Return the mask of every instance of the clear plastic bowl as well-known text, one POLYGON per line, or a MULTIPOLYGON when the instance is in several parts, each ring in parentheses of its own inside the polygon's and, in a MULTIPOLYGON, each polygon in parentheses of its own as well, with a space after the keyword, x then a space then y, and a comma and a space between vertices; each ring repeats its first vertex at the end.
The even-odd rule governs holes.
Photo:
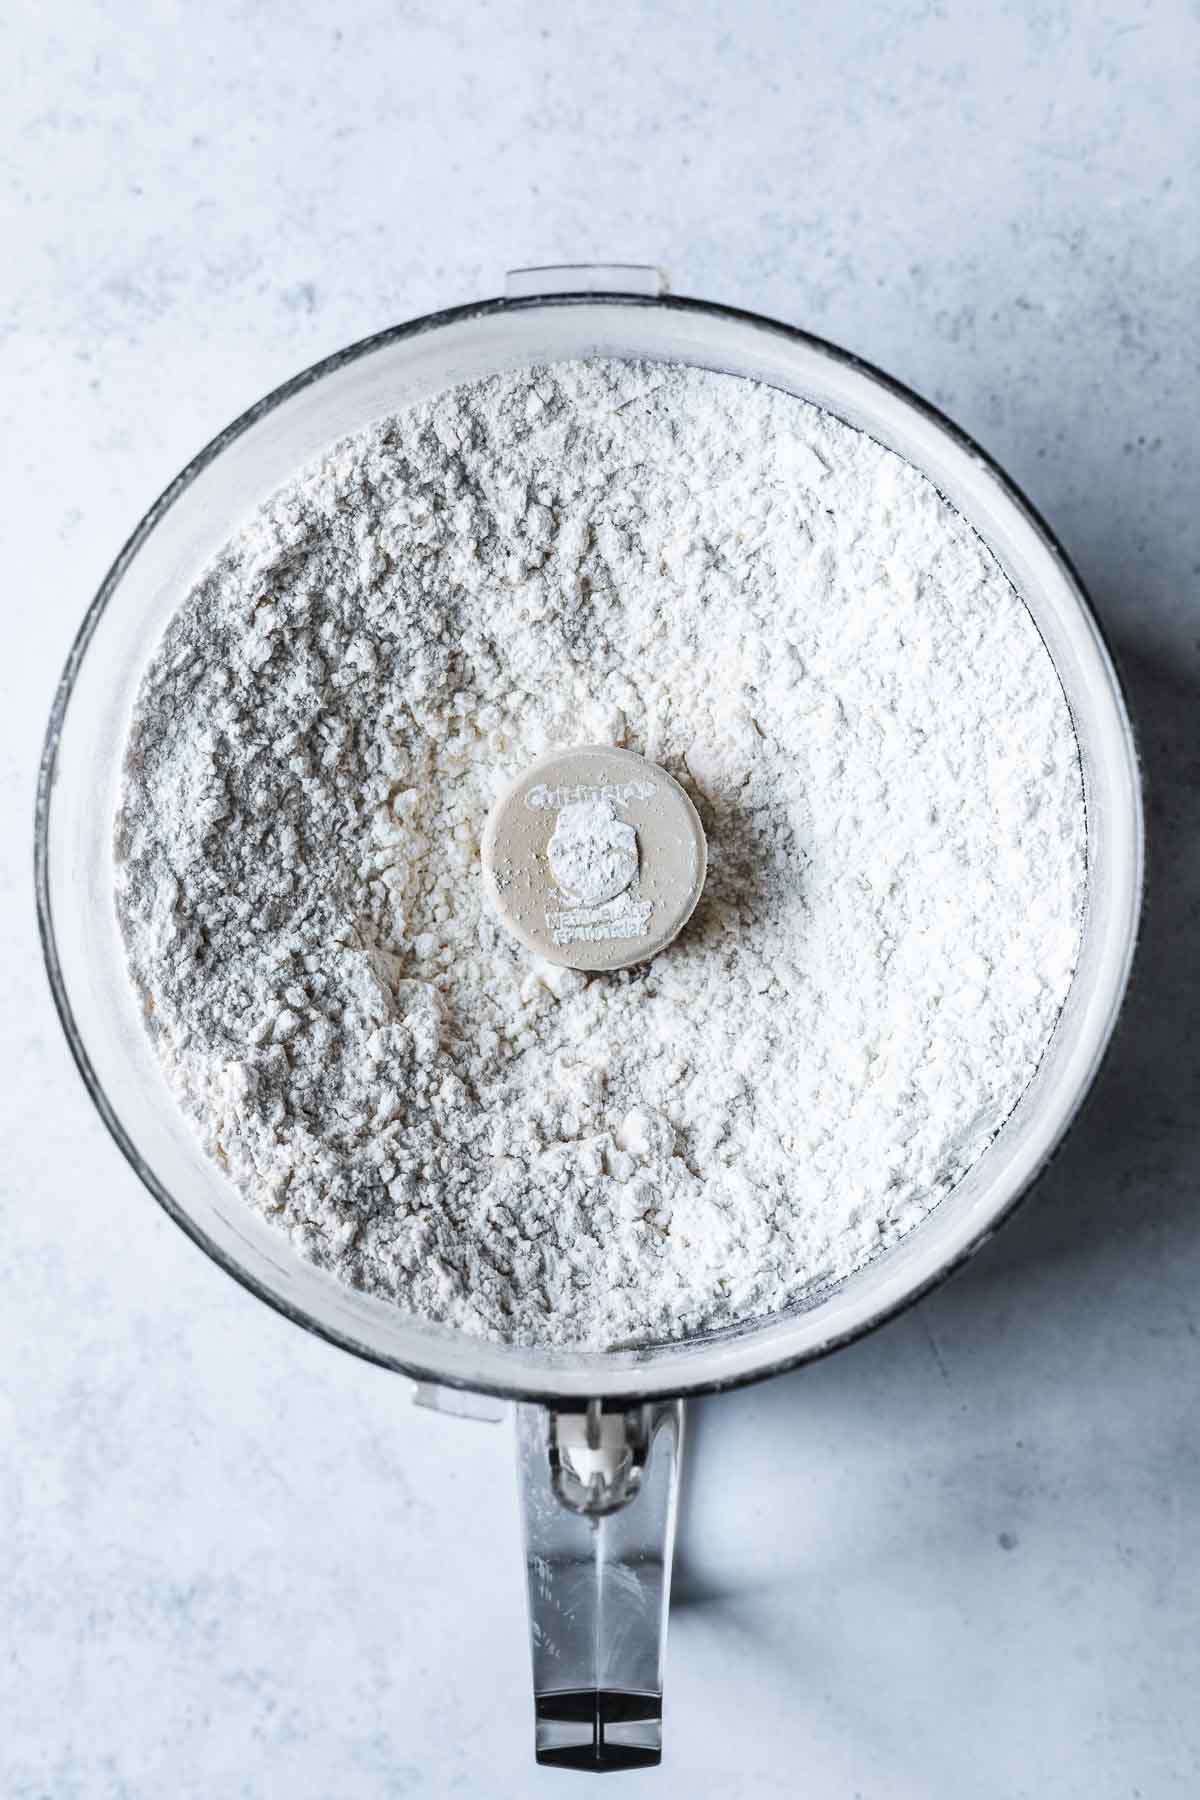
POLYGON ((582 293, 506 298, 443 312, 379 334, 320 363, 261 401, 202 451, 152 508, 110 570, 83 623, 56 697, 45 748, 37 811, 37 879, 42 932, 55 1001, 88 1090, 129 1162, 165 1209, 223 1268, 289 1317, 354 1352, 426 1381, 545 1401, 685 1395, 747 1381, 813 1358, 870 1329, 929 1287, 976 1248, 1012 1207, 1062 1138, 1095 1075, 1123 997, 1136 934, 1142 876, 1142 825, 1135 748, 1118 680, 1079 583, 1048 529, 1016 489, 970 440, 925 403, 863 362, 802 332, 707 302, 661 296, 582 293), (491 1344, 409 1318, 392 1304, 354 1292, 296 1257, 284 1237, 254 1215, 203 1152, 167 1088, 126 974, 113 903, 111 832, 126 722, 142 670, 172 612, 203 565, 260 500, 337 437, 455 383, 534 362, 592 355, 670 360, 736 373, 800 395, 869 433, 923 471, 986 540, 1034 617, 1060 675, 1081 747, 1087 813, 1087 896, 1081 956, 1067 1003, 1042 1064, 1007 1123, 962 1183, 906 1239, 831 1289, 776 1317, 688 1341, 606 1353, 551 1351, 491 1344))

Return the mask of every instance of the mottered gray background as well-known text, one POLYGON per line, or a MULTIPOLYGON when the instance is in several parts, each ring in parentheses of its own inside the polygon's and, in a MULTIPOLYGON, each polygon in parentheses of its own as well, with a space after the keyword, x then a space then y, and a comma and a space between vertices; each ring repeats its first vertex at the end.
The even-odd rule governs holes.
POLYGON ((1087 1115, 1024 1209, 970 1269, 898 1322, 820 1367, 693 1408, 661 1771, 619 1778, 630 1795, 878 1800, 1163 1800, 1200 1791, 1200 1240, 1196 1014, 1200 793, 1196 466, 1197 28, 1189 5, 789 3, 475 4, 10 0, 0 62, 0 420, 4 552, 2 1166, 0 1281, 0 1791, 10 1800, 339 1800, 576 1793, 575 1779, 533 1770, 510 1432, 414 1411, 406 1384, 311 1340, 244 1294, 188 1244, 141 1190, 91 1110, 59 1036, 37 953, 29 871, 34 767, 55 679, 90 594, 143 509, 201 444, 263 391, 344 342, 421 311, 497 292, 508 265, 557 260, 661 260, 676 286, 806 325, 881 364, 941 404, 1005 463, 1057 529, 1094 594, 1128 679, 1150 786, 1151 890, 1135 996, 1087 1115))

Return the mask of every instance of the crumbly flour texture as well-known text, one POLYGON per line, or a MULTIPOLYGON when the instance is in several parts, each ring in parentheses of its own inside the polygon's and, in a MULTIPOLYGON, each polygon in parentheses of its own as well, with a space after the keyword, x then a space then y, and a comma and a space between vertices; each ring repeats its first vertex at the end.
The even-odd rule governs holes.
POLYGON ((116 836, 118 904, 133 979, 170 1082, 214 1159, 307 1259, 411 1313, 495 1339, 595 1346, 668 1339, 767 1314, 853 1269, 915 1226, 979 1158, 1033 1076, 1070 985, 1080 927, 1086 839, 1077 748, 1064 695, 1031 619, 980 540, 918 472, 862 434, 791 396, 737 378, 674 366, 594 361, 537 368, 454 390, 338 444, 281 490, 227 545, 179 608, 146 672, 132 722, 116 836), (693 796, 709 839, 708 884, 686 931, 647 965, 591 978, 534 960, 487 911, 477 849, 492 799, 540 754, 579 743, 623 745, 663 765, 693 796))

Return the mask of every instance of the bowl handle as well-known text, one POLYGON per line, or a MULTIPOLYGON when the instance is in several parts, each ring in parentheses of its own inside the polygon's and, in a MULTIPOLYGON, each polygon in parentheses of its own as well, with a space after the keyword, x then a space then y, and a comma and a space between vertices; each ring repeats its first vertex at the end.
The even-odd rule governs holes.
POLYGON ((595 1400, 579 1411, 558 1411, 527 1403, 516 1406, 518 1478, 522 1504, 534 1690, 536 1759, 539 1764, 597 1772, 653 1766, 661 1760, 662 1678, 684 1412, 682 1401, 657 1402, 614 1411, 595 1400))

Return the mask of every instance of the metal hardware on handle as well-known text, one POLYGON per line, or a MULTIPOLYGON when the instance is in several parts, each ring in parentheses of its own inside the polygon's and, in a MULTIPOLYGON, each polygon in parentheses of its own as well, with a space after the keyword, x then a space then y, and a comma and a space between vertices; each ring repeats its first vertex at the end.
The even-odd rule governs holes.
POLYGON ((511 299, 585 293, 626 294, 657 298, 669 290, 669 279, 666 271, 656 266, 614 263, 603 265, 549 265, 508 271, 505 282, 505 297, 511 299))
POLYGON ((594 1518, 604 1517, 632 1501, 639 1489, 649 1442, 650 1407, 605 1413, 600 1401, 593 1400, 584 1413, 554 1413, 550 1414, 549 1453, 552 1486, 559 1500, 572 1511, 594 1518))
POLYGON ((535 1708, 535 1756, 540 1764, 599 1772, 656 1765, 661 1757, 662 1677, 683 1423, 683 1403, 673 1400, 609 1411, 595 1399, 582 1412, 556 1411, 528 1403, 516 1406, 518 1470, 523 1512, 535 1708))

